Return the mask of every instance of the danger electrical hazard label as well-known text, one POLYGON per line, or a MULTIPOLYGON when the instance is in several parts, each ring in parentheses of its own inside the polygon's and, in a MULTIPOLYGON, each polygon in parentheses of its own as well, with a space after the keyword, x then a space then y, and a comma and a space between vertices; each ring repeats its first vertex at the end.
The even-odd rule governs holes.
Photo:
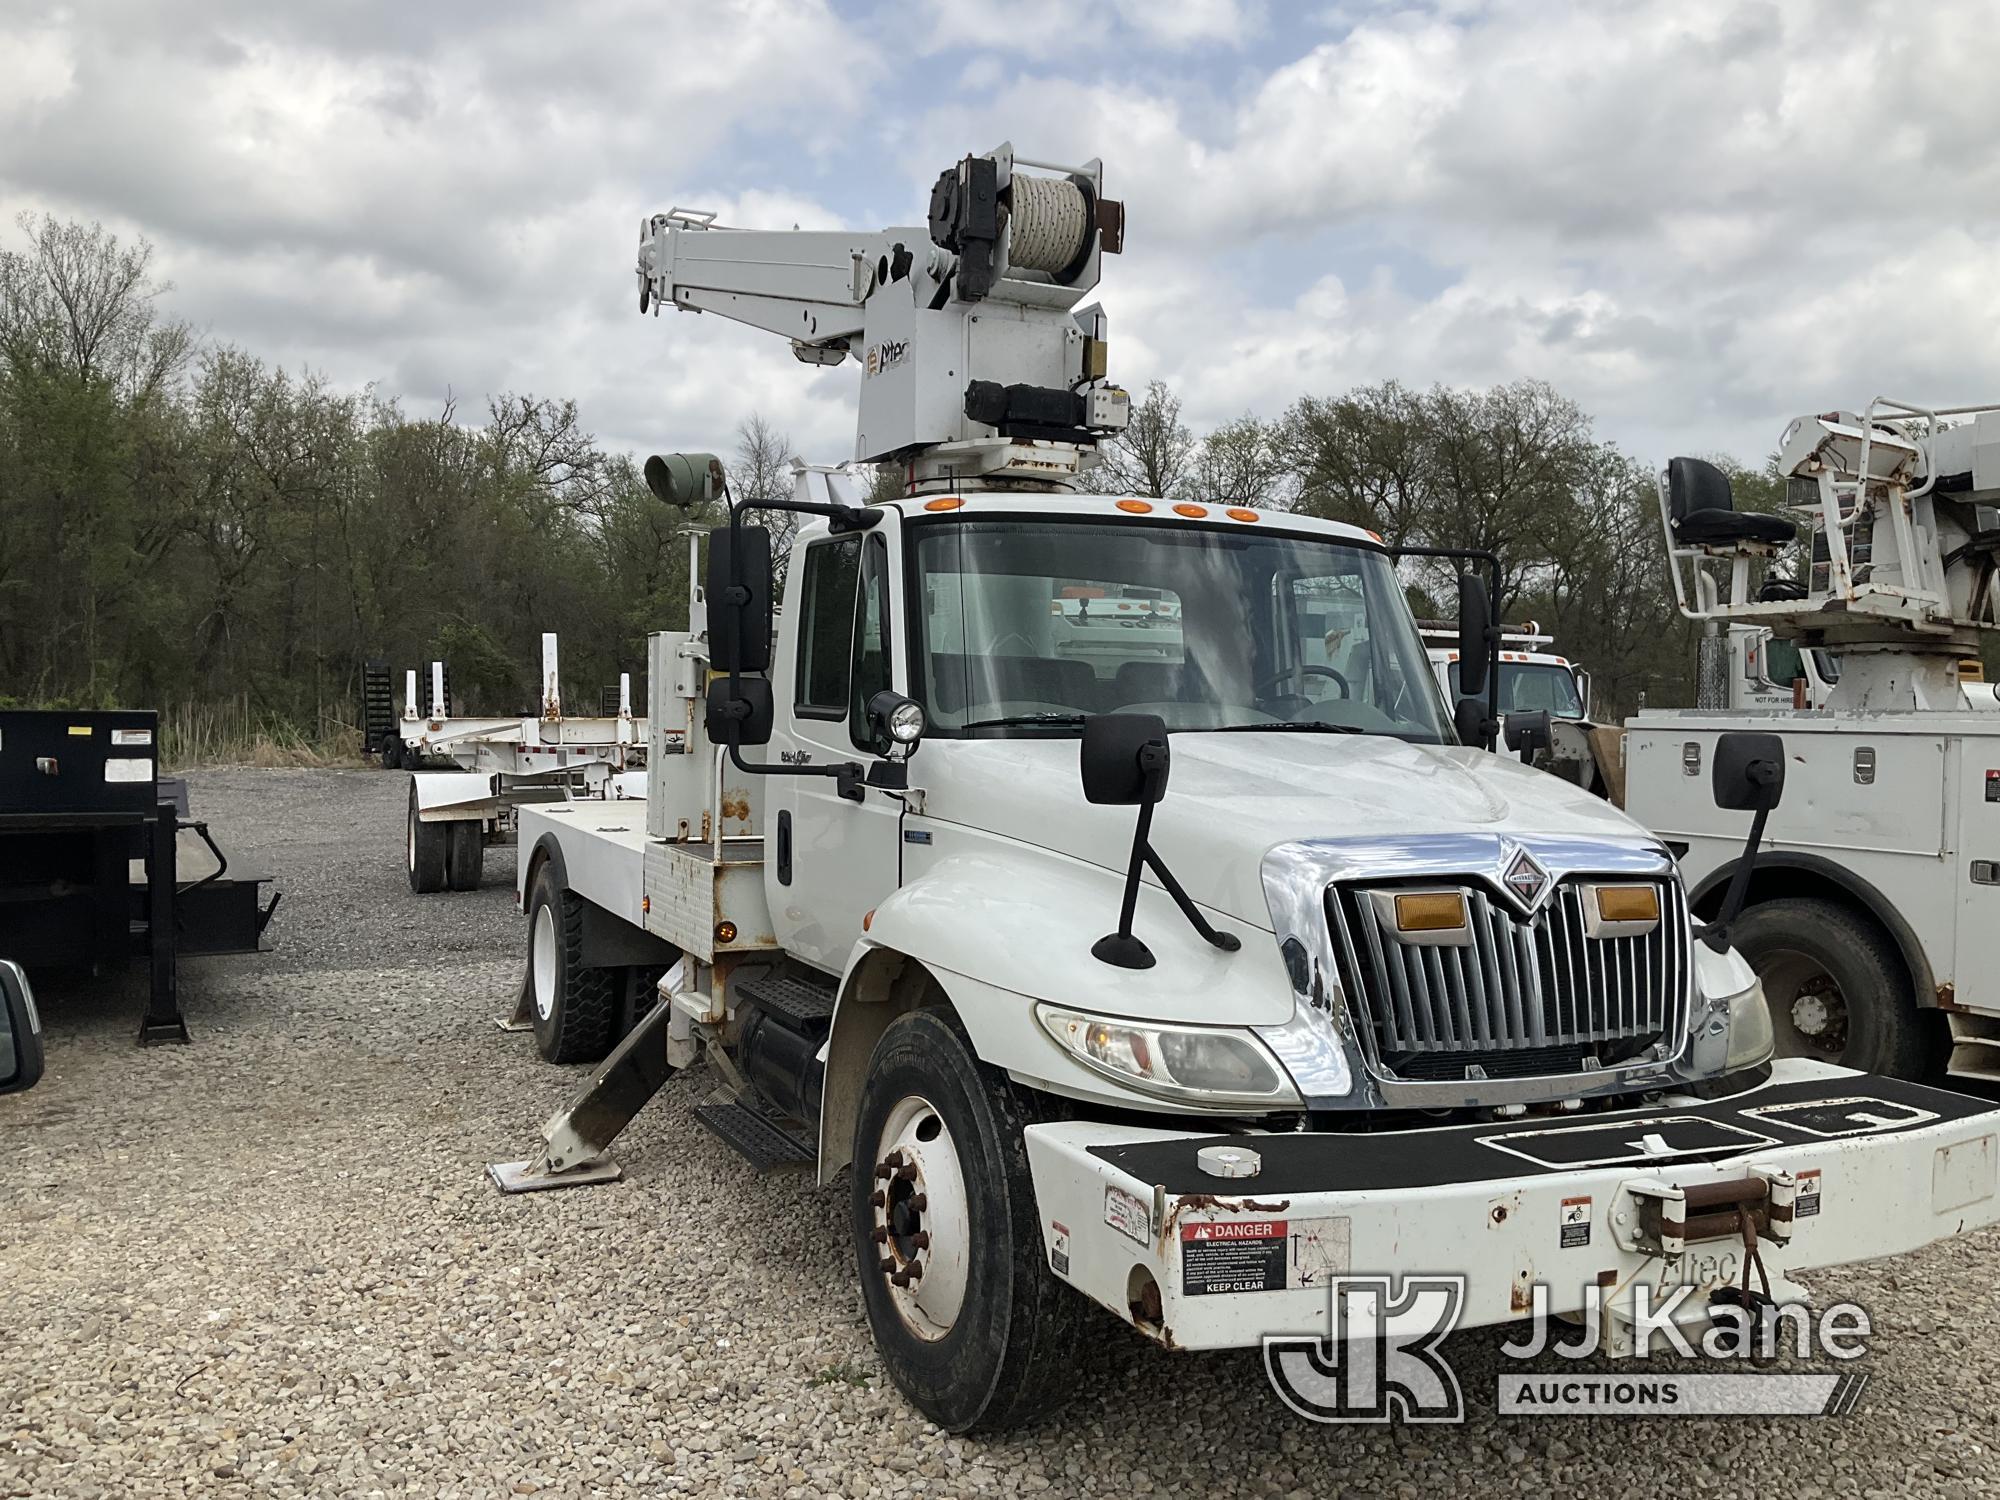
POLYGON ((1286 1285, 1288 1222, 1284 1220, 1195 1222, 1182 1225, 1182 1294, 1195 1295, 1283 1290, 1286 1285))
POLYGON ((1563 1198, 1560 1208, 1560 1247, 1565 1248, 1589 1246, 1591 1234, 1591 1196, 1563 1198))

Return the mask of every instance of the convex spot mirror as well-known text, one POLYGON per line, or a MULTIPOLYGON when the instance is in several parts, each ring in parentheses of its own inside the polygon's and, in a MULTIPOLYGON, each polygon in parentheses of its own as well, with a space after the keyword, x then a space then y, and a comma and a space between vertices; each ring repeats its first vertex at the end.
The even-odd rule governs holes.
POLYGON ((1552 741, 1552 725, 1550 713, 1545 710, 1529 712, 1517 712, 1505 716, 1505 742, 1509 750, 1516 752, 1525 761, 1531 761, 1536 751, 1550 748, 1552 741))
POLYGON ((737 526, 732 542, 732 529, 725 525, 710 530, 706 580, 710 666, 716 672, 761 673, 770 668, 772 635, 772 577, 770 533, 764 526, 737 526))
POLYGON ((1170 752, 1164 720, 1155 714, 1096 714, 1084 720, 1079 761, 1085 801, 1101 805, 1144 805, 1159 801, 1165 795, 1170 769, 1170 752))
POLYGON ((1782 738, 1775 733, 1738 731, 1721 734, 1715 745, 1712 766, 1712 791, 1717 808, 1734 811, 1767 811, 1780 805, 1785 779, 1785 759, 1782 738))
POLYGON ((0 1094, 30 1088, 40 1079, 43 1069, 43 1050, 39 1019, 27 974, 18 964, 0 959, 0 1094))
POLYGON ((772 736, 774 724, 774 702, 770 680, 759 677, 740 677, 734 684, 724 675, 711 680, 706 695, 704 731, 711 743, 722 745, 733 743, 748 746, 768 744, 772 736))
POLYGON ((1490 600, 1484 582, 1475 575, 1462 574, 1458 583, 1458 690, 1461 697, 1476 696, 1485 691, 1488 677, 1492 621, 1490 600))

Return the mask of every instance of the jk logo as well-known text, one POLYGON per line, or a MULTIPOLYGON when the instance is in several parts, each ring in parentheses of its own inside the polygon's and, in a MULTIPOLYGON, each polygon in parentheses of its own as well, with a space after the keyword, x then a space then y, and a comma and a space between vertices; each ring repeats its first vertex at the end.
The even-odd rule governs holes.
POLYGON ((1334 1277, 1329 1286, 1328 1334, 1267 1335, 1262 1343, 1266 1375, 1289 1408, 1310 1420, 1327 1423, 1456 1423, 1463 1420, 1463 1399, 1457 1376, 1437 1349, 1460 1317, 1466 1290, 1463 1276, 1408 1276, 1395 1281, 1385 1276, 1334 1277))

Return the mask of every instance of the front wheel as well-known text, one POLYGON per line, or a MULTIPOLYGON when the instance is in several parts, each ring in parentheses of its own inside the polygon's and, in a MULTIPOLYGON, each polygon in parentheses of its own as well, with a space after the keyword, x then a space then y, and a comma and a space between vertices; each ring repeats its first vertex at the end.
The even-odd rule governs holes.
POLYGON ((1751 905, 1731 925, 1729 939, 1759 975, 1770 1007, 1778 1056, 1801 1057, 1906 1079, 1922 1078, 1935 1059, 1936 1019, 1917 1010, 1907 970, 1891 938, 1870 918, 1849 906, 1817 898, 1780 898, 1751 905))
POLYGON ((1000 1431, 1032 1421, 1070 1393, 1086 1302, 1052 1275, 1045 1261, 1023 1130, 1031 1117, 1028 1103, 1006 1078, 978 1061, 960 1025, 948 1012, 922 1009, 892 1021, 875 1049, 859 1108, 852 1169, 852 1221, 866 1313, 888 1375, 911 1402, 948 1432, 1000 1431))

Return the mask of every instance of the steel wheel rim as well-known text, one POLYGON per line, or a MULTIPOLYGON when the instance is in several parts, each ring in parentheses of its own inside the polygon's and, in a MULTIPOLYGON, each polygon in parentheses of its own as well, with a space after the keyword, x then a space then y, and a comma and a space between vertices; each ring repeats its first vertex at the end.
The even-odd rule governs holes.
POLYGON ((963 1170, 954 1141, 940 1113, 924 1097, 911 1095, 899 1100, 886 1116, 875 1153, 871 1240, 867 1248, 898 1318, 913 1335, 929 1343, 948 1336, 963 1309, 970 1261, 970 1217, 963 1170))
POLYGON ((531 962, 533 998, 538 1017, 546 1023, 553 1015, 556 981, 555 932, 551 907, 544 905, 537 910, 531 934, 531 962))
POLYGON ((1849 1048, 1852 1032, 1850 1010, 1843 992, 1823 962, 1795 949, 1778 949, 1767 954, 1758 967, 1769 1005, 1778 1056, 1807 1058, 1822 1061, 1839 1061, 1849 1048))

